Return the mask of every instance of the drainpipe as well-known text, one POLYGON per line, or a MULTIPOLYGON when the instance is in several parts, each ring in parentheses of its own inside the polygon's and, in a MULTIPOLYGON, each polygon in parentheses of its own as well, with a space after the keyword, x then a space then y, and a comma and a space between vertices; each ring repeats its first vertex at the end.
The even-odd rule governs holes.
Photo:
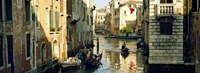
POLYGON ((190 26, 189 19, 189 1, 187 0, 187 23, 188 27, 187 25, 188 28, 187 33, 186 42, 188 40, 190 32, 190 29, 189 24, 190 26))
POLYGON ((196 64, 199 64, 199 61, 198 54, 200 54, 199 51, 199 31, 197 29, 196 36, 196 64))
POLYGON ((199 9, 199 0, 197 0, 197 12, 199 9))
MULTIPOLYGON (((36 59, 37 61, 36 54, 36 22, 34 21, 34 41, 33 39, 34 45, 34 49, 35 53, 34 51, 35 55, 34 53, 35 60, 34 63, 35 65, 34 66, 36 67, 36 59)), ((36 7, 34 5, 34 11, 33 11, 35 16, 36 16, 35 13, 35 11, 36 7)), ((34 16, 34 20, 36 19, 34 16)))

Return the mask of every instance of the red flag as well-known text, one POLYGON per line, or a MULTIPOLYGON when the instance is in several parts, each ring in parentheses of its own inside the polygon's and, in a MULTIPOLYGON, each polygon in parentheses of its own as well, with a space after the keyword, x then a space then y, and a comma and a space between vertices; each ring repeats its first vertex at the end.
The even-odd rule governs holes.
POLYGON ((134 8, 130 8, 131 15, 133 13, 135 9, 134 8))

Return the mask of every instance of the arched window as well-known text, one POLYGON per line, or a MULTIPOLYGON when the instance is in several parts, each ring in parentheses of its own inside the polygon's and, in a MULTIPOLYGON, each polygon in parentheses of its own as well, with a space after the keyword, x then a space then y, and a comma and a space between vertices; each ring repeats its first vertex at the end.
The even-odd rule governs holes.
POLYGON ((41 50, 41 59, 42 63, 44 63, 46 58, 46 47, 45 43, 42 43, 41 50))
POLYGON ((53 42, 52 51, 53 59, 55 59, 59 58, 59 50, 58 46, 59 46, 57 41, 56 40, 53 42))

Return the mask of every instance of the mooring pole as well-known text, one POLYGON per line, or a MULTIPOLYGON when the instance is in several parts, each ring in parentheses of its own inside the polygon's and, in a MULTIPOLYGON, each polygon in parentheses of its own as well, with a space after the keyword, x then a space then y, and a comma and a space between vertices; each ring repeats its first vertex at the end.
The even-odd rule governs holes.
POLYGON ((97 36, 97 54, 99 54, 99 38, 97 36))

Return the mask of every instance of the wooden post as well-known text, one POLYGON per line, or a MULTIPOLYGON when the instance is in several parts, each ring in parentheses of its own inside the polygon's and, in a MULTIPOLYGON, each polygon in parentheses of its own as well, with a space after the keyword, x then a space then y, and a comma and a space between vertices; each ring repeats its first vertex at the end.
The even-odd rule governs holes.
POLYGON ((99 38, 97 36, 97 54, 99 54, 99 38))

